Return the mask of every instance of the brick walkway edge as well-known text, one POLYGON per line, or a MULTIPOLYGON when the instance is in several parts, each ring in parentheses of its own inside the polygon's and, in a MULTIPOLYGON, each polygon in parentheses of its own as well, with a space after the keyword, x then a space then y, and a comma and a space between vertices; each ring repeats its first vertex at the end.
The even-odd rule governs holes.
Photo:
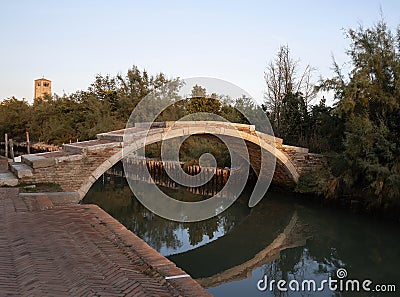
POLYGON ((161 255, 96 205, 83 205, 55 206, 46 195, 33 195, 19 196, 18 189, 12 188, 0 188, 0 296, 212 296, 195 281, 173 263, 161 255))

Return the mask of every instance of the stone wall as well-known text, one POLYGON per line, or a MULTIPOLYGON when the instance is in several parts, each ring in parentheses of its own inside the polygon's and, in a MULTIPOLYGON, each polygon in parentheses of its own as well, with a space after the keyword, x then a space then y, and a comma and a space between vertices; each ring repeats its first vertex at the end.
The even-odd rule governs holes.
POLYGON ((288 155, 291 161, 294 165, 300 175, 326 167, 328 165, 326 157, 320 154, 310 153, 307 148, 295 147, 294 146, 282 145, 281 151, 288 155))
POLYGON ((308 153, 304 158, 303 160, 298 161, 297 167, 300 174, 300 175, 314 171, 324 168, 328 166, 328 158, 320 154, 308 153))

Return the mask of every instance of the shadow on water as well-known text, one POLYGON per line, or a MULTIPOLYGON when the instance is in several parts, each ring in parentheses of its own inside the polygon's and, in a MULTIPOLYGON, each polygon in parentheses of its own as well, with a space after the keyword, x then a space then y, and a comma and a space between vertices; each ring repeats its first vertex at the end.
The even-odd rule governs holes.
MULTIPOLYGON (((250 194, 251 184, 238 200, 224 212, 208 220, 192 223, 182 223, 166 220, 147 210, 133 195, 124 177, 115 176, 115 169, 113 175, 105 174, 92 187, 82 202, 97 204, 153 247, 195 278, 215 296, 396 296, 396 293, 358 292, 334 292, 325 287, 323 291, 313 292, 283 292, 275 289, 261 292, 257 289, 257 282, 265 276, 269 279, 292 281, 313 280, 318 283, 331 277, 337 279, 336 274, 337 268, 345 268, 348 273, 347 279, 370 280, 375 284, 396 284, 399 291, 400 269, 398 235, 399 225, 395 223, 378 221, 346 211, 325 208, 311 201, 290 193, 268 192, 265 198, 255 207, 250 209, 247 205, 250 194)), ((162 187, 163 191, 173 196, 184 197, 188 201, 199 198, 182 188, 176 187, 172 189, 162 187)))

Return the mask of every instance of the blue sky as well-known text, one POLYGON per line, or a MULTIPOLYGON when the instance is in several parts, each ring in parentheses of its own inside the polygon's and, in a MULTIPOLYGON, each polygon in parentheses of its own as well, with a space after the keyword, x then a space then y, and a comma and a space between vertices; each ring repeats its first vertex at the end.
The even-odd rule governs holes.
POLYGON ((151 73, 164 72, 168 76, 186 78, 197 76, 216 77, 238 85, 258 100, 262 99, 264 84, 263 73, 268 62, 273 59, 280 45, 288 44, 294 57, 301 59, 301 65, 310 64, 317 69, 314 78, 331 76, 332 53, 340 64, 346 62, 345 50, 348 44, 343 29, 357 27, 360 23, 368 27, 379 19, 381 6, 386 21, 393 30, 400 24, 400 1, 305 1, 119 1, 3 1, 0 12, 0 100, 13 96, 31 101, 33 96, 33 80, 43 76, 53 81, 53 91, 59 95, 87 88, 98 73, 114 75, 118 73, 124 74, 134 64, 151 73))

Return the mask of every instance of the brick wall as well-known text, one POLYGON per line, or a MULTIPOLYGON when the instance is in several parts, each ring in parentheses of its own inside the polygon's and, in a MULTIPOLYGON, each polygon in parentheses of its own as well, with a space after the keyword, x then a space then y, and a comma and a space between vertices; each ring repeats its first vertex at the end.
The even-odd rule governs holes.
POLYGON ((314 171, 327 166, 328 165, 326 157, 320 154, 309 153, 308 148, 295 147, 293 146, 283 145, 281 150, 288 155, 291 161, 294 165, 300 175, 313 171, 314 171))
POLYGON ((108 148, 101 151, 85 153, 81 155, 73 155, 69 158, 63 158, 61 161, 56 158, 56 162, 53 166, 37 168, 33 168, 33 177, 24 177, 22 181, 32 183, 47 182, 58 183, 65 191, 77 191, 96 168, 120 150, 120 148, 108 148))

